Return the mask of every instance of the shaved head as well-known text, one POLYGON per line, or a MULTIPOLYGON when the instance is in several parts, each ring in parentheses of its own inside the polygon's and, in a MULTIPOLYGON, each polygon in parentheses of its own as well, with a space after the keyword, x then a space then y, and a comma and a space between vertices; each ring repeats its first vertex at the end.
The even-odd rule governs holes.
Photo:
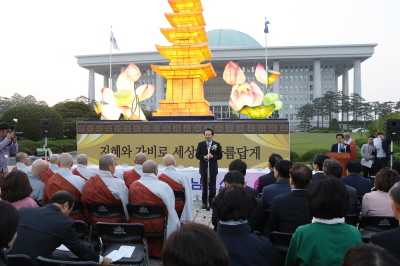
POLYGON ((165 166, 175 165, 176 163, 176 162, 173 155, 169 154, 168 154, 164 156, 163 161, 165 166))
POLYGON ((21 153, 17 153, 15 157, 17 163, 18 162, 22 162, 24 158, 25 159, 27 156, 27 154, 23 152, 19 152, 21 153))
POLYGON ((99 170, 109 171, 109 166, 114 166, 115 164, 114 158, 112 156, 108 155, 103 155, 105 156, 100 157, 99 162, 99 170))
POLYGON ((143 153, 137 153, 135 156, 134 162, 136 163, 134 164, 138 164, 140 165, 144 163, 147 159, 146 155, 143 153))
POLYGON ((147 160, 147 161, 143 163, 143 173, 152 173, 156 174, 157 172, 157 165, 155 161, 151 160, 147 160))
POLYGON ((40 177, 46 173, 49 167, 49 163, 43 160, 35 160, 32 165, 30 171, 34 174, 40 177))
POLYGON ((80 164, 87 165, 88 161, 88 159, 86 155, 84 154, 80 154, 77 158, 77 163, 80 164))
POLYGON ((53 164, 57 164, 58 163, 59 155, 57 154, 52 154, 50 157, 50 163, 53 164))
POLYGON ((113 153, 108 153, 107 156, 109 156, 113 158, 115 166, 119 165, 118 164, 118 160, 117 156, 113 153))
POLYGON ((73 157, 68 153, 64 153, 60 155, 58 160, 59 164, 59 167, 64 168, 71 168, 73 165, 73 157))

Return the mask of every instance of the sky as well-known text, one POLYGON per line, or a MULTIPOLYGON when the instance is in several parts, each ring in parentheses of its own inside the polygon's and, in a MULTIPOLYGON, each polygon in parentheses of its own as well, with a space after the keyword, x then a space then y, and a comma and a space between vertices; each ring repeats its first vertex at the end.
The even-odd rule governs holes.
MULTIPOLYGON (((109 54, 110 48, 109 38, 111 25, 121 52, 115 51, 112 53, 125 53, 147 51, 155 51, 155 45, 170 45, 158 29, 171 27, 163 14, 172 12, 167 0, 115 0, 111 1, 97 0, 75 0, 65 1, 43 0, 21 0, 2 2, 2 14, 0 18, 0 26, 2 35, 0 43, 0 96, 9 97, 16 93, 26 96, 33 95, 39 100, 45 101, 51 106, 66 99, 72 99, 88 93, 88 70, 79 67, 75 55, 109 54)), ((397 87, 400 58, 398 47, 400 43, 400 0, 282 0, 278 1, 264 0, 202 0, 207 31, 215 29, 233 29, 247 33, 264 46, 264 22, 266 17, 269 22, 268 46, 324 45, 378 43, 374 55, 361 64, 362 94, 366 101, 400 101, 400 93, 397 87)), ((104 81, 101 76, 96 75, 96 96, 104 81)), ((353 71, 350 71, 350 92, 353 88, 352 79, 353 71)))

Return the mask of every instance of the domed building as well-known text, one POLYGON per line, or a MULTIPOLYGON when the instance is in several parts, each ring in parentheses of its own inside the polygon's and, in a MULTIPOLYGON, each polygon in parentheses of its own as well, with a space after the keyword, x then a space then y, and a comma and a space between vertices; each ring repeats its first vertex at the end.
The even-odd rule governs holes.
MULTIPOLYGON (((342 75, 342 89, 348 95, 352 92, 362 95, 361 84, 361 63, 373 55, 376 44, 350 44, 348 45, 317 45, 268 47, 268 69, 281 72, 280 78, 270 87, 268 92, 278 93, 283 102, 284 106, 279 112, 280 118, 291 120, 291 130, 296 130, 299 123, 297 117, 297 109, 308 103, 312 103, 313 99, 323 96, 327 91, 338 92, 338 77, 342 75), (354 82, 350 87, 348 71, 354 67, 354 82)), ((211 63, 217 75, 204 83, 205 98, 211 103, 210 109, 218 119, 230 118, 229 98, 232 86, 227 84, 222 78, 225 66, 229 61, 233 61, 242 68, 246 76, 247 82, 255 81, 265 93, 265 85, 258 82, 254 76, 256 65, 260 62, 265 68, 265 59, 266 51, 264 47, 248 34, 230 29, 216 29, 207 32, 208 42, 213 58, 203 63, 211 63)), ((170 63, 156 51, 113 54, 112 71, 112 77, 113 83, 111 87, 115 89, 115 82, 121 70, 125 69, 129 63, 135 63, 143 73, 137 84, 156 84, 156 94, 143 102, 149 111, 155 111, 159 107, 158 100, 165 100, 165 80, 151 69, 149 65, 166 65, 170 63)), ((79 66, 89 70, 89 79, 88 97, 95 100, 95 93, 103 87, 109 87, 110 70, 109 65, 109 54, 101 54, 99 55, 84 55, 76 56, 79 66), (100 86, 94 86, 95 74, 103 75, 105 81, 100 86)), ((316 125, 316 117, 311 120, 311 124, 316 125)))

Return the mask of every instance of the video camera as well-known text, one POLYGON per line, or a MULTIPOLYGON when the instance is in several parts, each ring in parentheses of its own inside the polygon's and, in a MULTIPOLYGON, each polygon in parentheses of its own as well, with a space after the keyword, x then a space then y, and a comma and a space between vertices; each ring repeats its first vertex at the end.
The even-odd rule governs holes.
POLYGON ((16 119, 14 118, 12 123, 10 127, 10 131, 11 129, 10 133, 14 133, 15 136, 20 137, 23 135, 23 132, 15 132, 15 127, 18 120, 19 119, 16 119))

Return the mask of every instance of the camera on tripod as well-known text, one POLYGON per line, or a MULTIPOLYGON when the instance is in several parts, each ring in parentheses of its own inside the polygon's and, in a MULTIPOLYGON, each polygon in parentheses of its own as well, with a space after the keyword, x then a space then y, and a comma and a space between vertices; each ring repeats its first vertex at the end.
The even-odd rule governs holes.
POLYGON ((15 136, 20 137, 23 135, 23 132, 15 132, 15 127, 18 120, 19 119, 16 119, 14 118, 12 123, 10 127, 10 133, 14 133, 15 136))

